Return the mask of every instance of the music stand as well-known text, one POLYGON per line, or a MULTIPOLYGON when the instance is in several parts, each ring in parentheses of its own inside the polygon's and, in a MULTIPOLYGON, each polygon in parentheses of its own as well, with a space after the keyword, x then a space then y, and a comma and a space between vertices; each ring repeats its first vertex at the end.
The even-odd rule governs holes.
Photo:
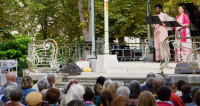
POLYGON ((174 30, 173 31, 174 28, 175 27, 181 27, 181 25, 176 21, 164 21, 163 23, 168 27, 172 27, 172 35, 174 32, 173 33, 174 30))
POLYGON ((157 16, 146 16, 145 19, 148 25, 149 24, 162 24, 162 23, 159 17, 157 16))

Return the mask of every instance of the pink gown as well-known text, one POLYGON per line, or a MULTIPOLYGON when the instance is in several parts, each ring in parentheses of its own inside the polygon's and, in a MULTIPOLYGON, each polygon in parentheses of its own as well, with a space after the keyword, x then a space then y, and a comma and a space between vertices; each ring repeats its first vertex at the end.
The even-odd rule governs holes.
MULTIPOLYGON (((154 45, 156 54, 155 58, 156 56, 156 60, 164 60, 163 54, 162 51, 162 46, 163 42, 168 36, 168 32, 167 28, 161 25, 157 24, 153 25, 154 29, 155 27, 154 32, 154 45)), ((166 21, 168 21, 169 17, 166 13, 161 13, 157 16, 160 18, 161 22, 166 21)), ((169 49, 169 46, 166 45, 165 49, 169 49)), ((166 52, 169 54, 169 51, 166 52)))

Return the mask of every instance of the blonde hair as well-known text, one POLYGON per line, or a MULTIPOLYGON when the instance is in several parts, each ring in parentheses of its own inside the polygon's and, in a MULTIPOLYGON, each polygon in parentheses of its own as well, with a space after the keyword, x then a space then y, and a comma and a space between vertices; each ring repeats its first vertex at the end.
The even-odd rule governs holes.
POLYGON ((138 100, 139 98, 138 106, 157 106, 156 100, 155 99, 151 92, 147 91, 143 91, 139 96, 138 100))
POLYGON ((117 89, 121 86, 121 83, 117 81, 114 81, 108 85, 107 90, 111 92, 114 98, 116 97, 116 93, 117 89))
POLYGON ((112 80, 109 79, 105 81, 102 88, 102 92, 105 90, 107 90, 109 84, 112 83, 112 80))
POLYGON ((33 84, 32 78, 29 76, 24 76, 21 81, 21 87, 20 85, 21 89, 25 89, 32 88, 33 84))

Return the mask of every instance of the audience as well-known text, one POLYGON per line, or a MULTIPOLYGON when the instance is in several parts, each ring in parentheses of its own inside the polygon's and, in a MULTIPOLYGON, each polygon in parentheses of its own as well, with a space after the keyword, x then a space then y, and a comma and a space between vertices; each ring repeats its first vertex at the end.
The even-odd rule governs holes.
POLYGON ((73 100, 80 100, 81 102, 81 97, 80 97, 76 94, 72 93, 68 93, 64 95, 63 94, 61 101, 61 106, 67 106, 68 103, 73 100))
POLYGON ((107 90, 108 90, 112 93, 114 100, 116 97, 116 91, 121 85, 121 83, 117 81, 112 81, 108 86, 107 90))
POLYGON ((141 92, 141 88, 138 81, 134 80, 135 81, 131 81, 129 85, 130 93, 129 98, 129 102, 130 106, 137 106, 138 104, 138 98, 141 92))
POLYGON ((158 88, 157 93, 158 97, 157 102, 158 106, 174 106, 174 104, 170 101, 171 91, 169 87, 165 86, 160 86, 162 87, 158 88))
POLYGON ((112 93, 110 91, 106 90, 104 90, 100 95, 101 106, 110 106, 112 99, 113 101, 112 93))
MULTIPOLYGON (((154 73, 150 72, 151 73, 148 73, 146 77, 146 82, 148 78, 152 77, 156 77, 154 73)), ((145 85, 144 85, 141 87, 142 91, 149 90, 148 86, 147 85, 146 83, 145 85)))
POLYGON ((185 81, 183 80, 179 80, 176 85, 177 86, 177 90, 175 94, 179 96, 182 96, 181 87, 181 86, 185 84, 185 81))
POLYGON ((135 80, 131 81, 127 87, 124 82, 120 81, 105 80, 106 78, 102 76, 98 77, 95 84, 93 85, 93 89, 89 87, 85 87, 78 82, 74 79, 69 80, 64 86, 63 89, 64 93, 59 90, 55 88, 55 74, 48 74, 47 78, 42 78, 36 82, 37 87, 39 92, 32 88, 33 84, 32 78, 29 76, 24 76, 21 80, 20 90, 16 82, 16 77, 13 73, 9 73, 6 77, 7 81, 2 88, 3 92, 0 96, 0 106, 200 106, 200 86, 196 86, 192 87, 184 82, 182 79, 177 82, 177 89, 175 88, 175 84, 174 80, 168 78, 164 80, 160 78, 156 78, 155 74, 151 73, 148 74, 145 85, 140 86, 139 82, 135 80))
POLYGON ((192 97, 191 99, 190 94, 191 86, 190 86, 187 84, 183 85, 181 88, 182 94, 181 98, 185 104, 188 103, 189 103, 193 102, 192 97))
POLYGON ((195 101, 197 105, 198 106, 200 106, 200 90, 198 90, 195 95, 195 101))
POLYGON ((55 75, 53 73, 49 73, 47 76, 48 84, 48 88, 50 88, 54 87, 55 81, 55 75))
POLYGON ((157 106, 156 100, 155 99, 151 92, 147 91, 145 91, 141 92, 141 94, 139 96, 139 101, 138 106, 157 106))
POLYGON ((184 106, 185 105, 181 98, 175 94, 174 93, 173 91, 175 90, 175 84, 174 80, 167 78, 166 80, 165 78, 164 84, 169 87, 171 91, 171 95, 170 99, 174 104, 176 106, 184 106))
POLYGON ((1 87, 0 94, 1 96, 4 92, 4 88, 11 82, 16 82, 16 75, 13 73, 11 72, 7 74, 6 77, 7 82, 2 86, 1 87))
POLYGON ((66 106, 85 106, 85 105, 82 101, 78 100, 73 100, 69 102, 66 106))
POLYGON ((200 89, 200 86, 195 86, 191 88, 190 93, 191 97, 193 100, 193 102, 192 103, 188 103, 184 106, 197 106, 197 104, 195 102, 195 96, 196 92, 200 89))
POLYGON ((40 92, 45 89, 48 89, 48 82, 46 78, 43 78, 39 80, 38 79, 37 84, 38 88, 39 92, 40 92))
POLYGON ((23 98, 22 102, 26 105, 28 104, 26 102, 25 99, 28 93, 29 95, 29 93, 37 90, 33 89, 32 90, 33 83, 32 78, 29 76, 24 76, 21 81, 21 86, 20 86, 22 90, 23 94, 23 98))
MULTIPOLYGON (((41 106, 42 100, 42 96, 40 92, 30 92, 26 97, 25 99, 28 105, 29 106, 41 106)), ((27 105, 26 104, 26 106, 27 106, 27 105)))
POLYGON ((164 84, 163 80, 159 78, 155 78, 154 82, 153 83, 153 94, 156 99, 159 98, 157 96, 157 92, 158 88, 164 84))
POLYGON ((85 92, 83 96, 84 103, 83 101, 83 103, 87 106, 95 106, 93 102, 94 97, 95 95, 93 90, 89 87, 85 87, 85 92))
POLYGON ((58 102, 60 95, 60 93, 59 89, 55 88, 52 88, 48 89, 48 91, 46 93, 47 104, 46 102, 45 106, 50 106, 52 105, 55 106, 59 106, 58 102))
POLYGON ((112 101, 110 106, 129 106, 129 101, 127 100, 128 99, 122 96, 120 96, 118 97, 112 101))
POLYGON ((118 88, 116 92, 116 95, 117 97, 122 96, 125 98, 127 98, 128 101, 129 99, 130 91, 128 87, 124 86, 122 86, 118 88))

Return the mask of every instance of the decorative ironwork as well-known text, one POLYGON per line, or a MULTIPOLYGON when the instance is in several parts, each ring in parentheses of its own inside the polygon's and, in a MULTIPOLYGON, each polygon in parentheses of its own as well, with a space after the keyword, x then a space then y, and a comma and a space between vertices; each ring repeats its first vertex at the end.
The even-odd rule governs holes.
POLYGON ((174 36, 170 36, 165 39, 162 46, 162 49, 164 60, 161 64, 161 70, 163 74, 163 68, 169 68, 168 64, 171 62, 179 63, 183 62, 187 63, 189 67, 188 69, 192 69, 194 74, 195 72, 195 70, 200 68, 199 65, 200 67, 200 37, 181 37, 173 35, 174 36), (181 42, 181 39, 189 39, 189 42, 181 42), (171 53, 173 54, 170 54, 171 53))
POLYGON ((59 63, 57 62, 58 52, 58 46, 55 40, 51 39, 48 39, 44 41, 34 41, 30 43, 29 42, 28 49, 28 54, 27 58, 28 64, 30 68, 42 67, 46 67, 57 68, 59 67, 59 63))

